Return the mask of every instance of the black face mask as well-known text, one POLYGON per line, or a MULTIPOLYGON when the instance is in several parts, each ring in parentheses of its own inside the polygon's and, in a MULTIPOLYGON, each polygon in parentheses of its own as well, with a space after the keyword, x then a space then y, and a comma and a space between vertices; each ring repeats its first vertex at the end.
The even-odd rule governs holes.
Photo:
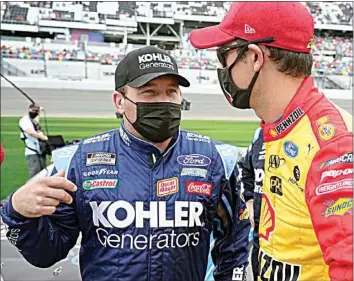
POLYGON ((38 112, 29 112, 29 115, 31 119, 37 118, 36 117, 40 114, 38 112))
POLYGON ((128 100, 137 106, 137 120, 133 123, 125 116, 132 125, 136 131, 149 141, 153 142, 158 143, 162 142, 171 137, 178 131, 180 125, 181 115, 181 105, 173 103, 167 102, 138 102, 136 103, 129 99, 130 98, 124 97, 128 100))
POLYGON ((247 89, 242 89, 235 85, 232 79, 231 75, 231 71, 234 66, 242 57, 244 53, 248 50, 248 46, 247 46, 241 50, 237 56, 235 60, 229 68, 221 69, 217 69, 219 83, 226 98, 231 105, 237 108, 242 109, 246 109, 250 108, 250 99, 251 93, 257 78, 258 78, 259 72, 255 73, 249 86, 247 89))

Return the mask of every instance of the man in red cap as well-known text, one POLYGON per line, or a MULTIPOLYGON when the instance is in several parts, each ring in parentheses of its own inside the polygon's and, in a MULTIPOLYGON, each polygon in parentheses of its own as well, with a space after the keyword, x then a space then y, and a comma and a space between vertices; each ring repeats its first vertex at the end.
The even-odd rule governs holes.
POLYGON ((314 24, 313 19, 307 8, 298 2, 235 2, 219 25, 192 31, 189 37, 193 46, 201 49, 217 47, 217 55, 222 67, 218 72, 219 81, 223 92, 231 105, 238 108, 253 108, 261 120, 261 136, 265 144, 263 188, 257 191, 262 199, 253 201, 252 193, 248 192, 244 193, 244 198, 248 203, 249 208, 261 209, 253 214, 260 243, 255 246, 258 258, 253 264, 258 270, 260 280, 353 280, 353 240, 352 208, 353 196, 353 138, 351 120, 352 116, 333 105, 314 85, 314 79, 310 76, 313 60, 310 52, 314 39, 314 24))

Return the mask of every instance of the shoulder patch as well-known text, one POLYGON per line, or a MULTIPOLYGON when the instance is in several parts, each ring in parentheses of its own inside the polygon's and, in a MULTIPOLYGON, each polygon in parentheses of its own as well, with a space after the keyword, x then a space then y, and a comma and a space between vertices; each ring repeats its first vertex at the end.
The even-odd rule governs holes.
POLYGON ((77 145, 73 145, 58 149, 53 151, 52 154, 54 161, 54 165, 57 171, 62 170, 66 171, 65 172, 65 176, 67 176, 68 171, 71 161, 79 146, 77 145))
POLYGON ((227 144, 223 144, 221 145, 217 145, 215 146, 222 160, 225 172, 225 175, 227 179, 229 179, 236 165, 239 153, 238 149, 234 146, 232 146, 227 144))
POLYGON ((255 143, 258 139, 260 135, 260 133, 262 129, 263 128, 257 128, 254 134, 254 135, 252 143, 255 143))

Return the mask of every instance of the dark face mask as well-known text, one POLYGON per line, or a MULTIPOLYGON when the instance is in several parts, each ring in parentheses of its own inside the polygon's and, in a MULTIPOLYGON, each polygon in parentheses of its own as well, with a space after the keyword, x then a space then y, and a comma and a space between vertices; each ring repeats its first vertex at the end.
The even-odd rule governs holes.
POLYGON ((181 106, 178 104, 167 102, 139 102, 135 103, 125 96, 125 98, 137 106, 137 120, 133 123, 125 116, 132 125, 136 131, 149 141, 156 143, 160 143, 173 136, 178 130, 180 125, 181 115, 181 106))
POLYGON ((255 73, 249 86, 247 89, 242 89, 235 85, 232 79, 231 75, 231 71, 235 64, 241 59, 243 55, 248 49, 247 45, 246 47, 241 50, 237 56, 235 60, 229 68, 221 69, 217 69, 219 83, 226 98, 230 104, 234 107, 241 109, 247 109, 251 107, 249 105, 251 93, 257 78, 260 72, 255 73))
POLYGON ((38 112, 29 112, 29 115, 31 119, 37 118, 36 117, 40 114, 38 112))

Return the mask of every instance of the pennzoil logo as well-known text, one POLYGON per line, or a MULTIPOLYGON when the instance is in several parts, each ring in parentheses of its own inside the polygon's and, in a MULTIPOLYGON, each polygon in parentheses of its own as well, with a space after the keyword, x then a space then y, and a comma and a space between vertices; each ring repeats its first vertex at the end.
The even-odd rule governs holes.
POLYGON ((324 202, 325 205, 328 206, 322 214, 326 217, 333 215, 343 216, 347 213, 351 214, 352 216, 353 212, 353 198, 341 198, 336 201, 330 199, 326 199, 324 202))
POLYGON ((269 241, 270 236, 273 231, 274 231, 275 227, 275 212, 273 206, 272 206, 270 201, 266 194, 262 193, 262 210, 263 210, 262 214, 266 214, 262 217, 263 221, 261 220, 262 225, 260 225, 259 230, 259 238, 261 238, 267 241, 269 241))
POLYGON ((304 111, 299 107, 294 110, 294 111, 290 113, 288 117, 276 126, 275 129, 278 134, 280 134, 284 132, 290 128, 300 117, 304 115, 304 111))

